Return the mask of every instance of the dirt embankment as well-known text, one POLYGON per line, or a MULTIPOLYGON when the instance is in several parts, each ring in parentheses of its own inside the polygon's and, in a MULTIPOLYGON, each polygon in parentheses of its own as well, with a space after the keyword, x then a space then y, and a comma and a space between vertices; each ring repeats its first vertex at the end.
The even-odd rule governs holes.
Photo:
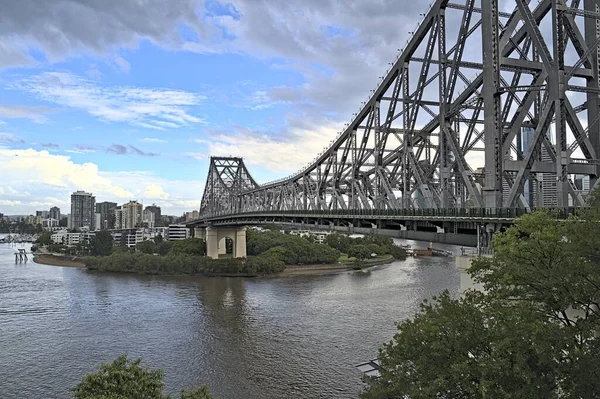
POLYGON ((57 256, 50 254, 40 254, 34 256, 33 260, 35 263, 54 266, 71 267, 75 267, 84 268, 85 265, 80 258, 63 256, 57 256))
MULTIPOLYGON (((355 269, 355 265, 350 263, 341 263, 337 264, 313 265, 290 265, 282 272, 277 274, 277 276, 315 275, 330 274, 353 270, 355 269)), ((389 258, 370 261, 365 262, 361 268, 366 269, 376 266, 392 263, 395 259, 390 256, 389 258)))

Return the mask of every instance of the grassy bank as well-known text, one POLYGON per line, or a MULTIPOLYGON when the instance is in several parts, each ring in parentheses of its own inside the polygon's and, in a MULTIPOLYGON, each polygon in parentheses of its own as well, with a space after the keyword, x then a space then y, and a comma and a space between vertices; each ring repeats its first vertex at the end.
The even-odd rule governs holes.
POLYGON ((314 275, 331 274, 360 269, 364 269, 394 262, 396 259, 390 255, 385 255, 377 258, 362 262, 358 265, 353 261, 343 257, 339 257, 344 260, 336 264, 312 265, 287 265, 285 269, 278 276, 314 275))
POLYGON ((40 254, 34 256, 33 260, 35 263, 54 266, 69 267, 76 267, 83 268, 87 265, 81 260, 83 259, 74 257, 66 256, 57 256, 50 254, 40 254))

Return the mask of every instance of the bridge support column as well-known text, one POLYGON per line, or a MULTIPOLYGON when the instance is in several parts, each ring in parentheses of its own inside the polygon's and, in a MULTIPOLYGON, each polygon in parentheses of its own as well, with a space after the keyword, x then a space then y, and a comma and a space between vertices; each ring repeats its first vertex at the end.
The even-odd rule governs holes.
POLYGON ((220 255, 226 254, 226 239, 229 238, 233 241, 233 258, 247 257, 246 242, 246 227, 236 228, 224 228, 206 227, 206 256, 214 259, 218 259, 220 255))
POLYGON ((242 227, 237 229, 236 234, 236 238, 234 244, 234 258, 247 257, 246 234, 246 227, 242 227))
POLYGON ((206 229, 201 227, 196 227, 194 230, 194 238, 199 238, 205 240, 206 238, 206 229))
POLYGON ((219 242, 218 237, 218 233, 217 229, 211 227, 207 227, 205 231, 206 241, 206 256, 213 259, 217 259, 219 254, 218 249, 218 244, 219 242))
POLYGON ((218 253, 219 255, 223 255, 227 253, 226 248, 227 240, 225 239, 223 239, 219 241, 218 249, 218 253))

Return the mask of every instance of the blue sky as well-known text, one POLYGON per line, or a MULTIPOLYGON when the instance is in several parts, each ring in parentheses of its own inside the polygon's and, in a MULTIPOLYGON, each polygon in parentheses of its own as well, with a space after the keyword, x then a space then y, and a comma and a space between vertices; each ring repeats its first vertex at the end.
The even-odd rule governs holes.
POLYGON ((133 0, 97 2, 92 5, 82 0, 13 1, 0 17, 0 172, 4 179, 0 191, 0 212, 7 214, 28 214, 56 205, 68 212, 70 192, 79 189, 93 192, 99 201, 111 200, 121 203, 134 199, 161 204, 166 214, 179 214, 199 207, 210 155, 242 156, 259 183, 285 176, 305 165, 335 136, 381 76, 424 6, 405 1, 355 2, 315 0, 282 2, 243 0, 228 2, 192 0, 149 1, 144 6, 133 0))

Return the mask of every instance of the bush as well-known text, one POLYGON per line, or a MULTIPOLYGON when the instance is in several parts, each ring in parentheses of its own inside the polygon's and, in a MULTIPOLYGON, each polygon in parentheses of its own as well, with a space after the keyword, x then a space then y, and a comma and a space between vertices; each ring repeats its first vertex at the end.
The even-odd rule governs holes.
POLYGON ((104 272, 124 272, 161 275, 233 275, 237 274, 255 276, 281 272, 285 267, 284 263, 275 257, 264 256, 245 258, 235 258, 215 259, 185 254, 171 254, 160 256, 142 253, 116 252, 106 257, 87 257, 84 261, 88 269, 104 272))

